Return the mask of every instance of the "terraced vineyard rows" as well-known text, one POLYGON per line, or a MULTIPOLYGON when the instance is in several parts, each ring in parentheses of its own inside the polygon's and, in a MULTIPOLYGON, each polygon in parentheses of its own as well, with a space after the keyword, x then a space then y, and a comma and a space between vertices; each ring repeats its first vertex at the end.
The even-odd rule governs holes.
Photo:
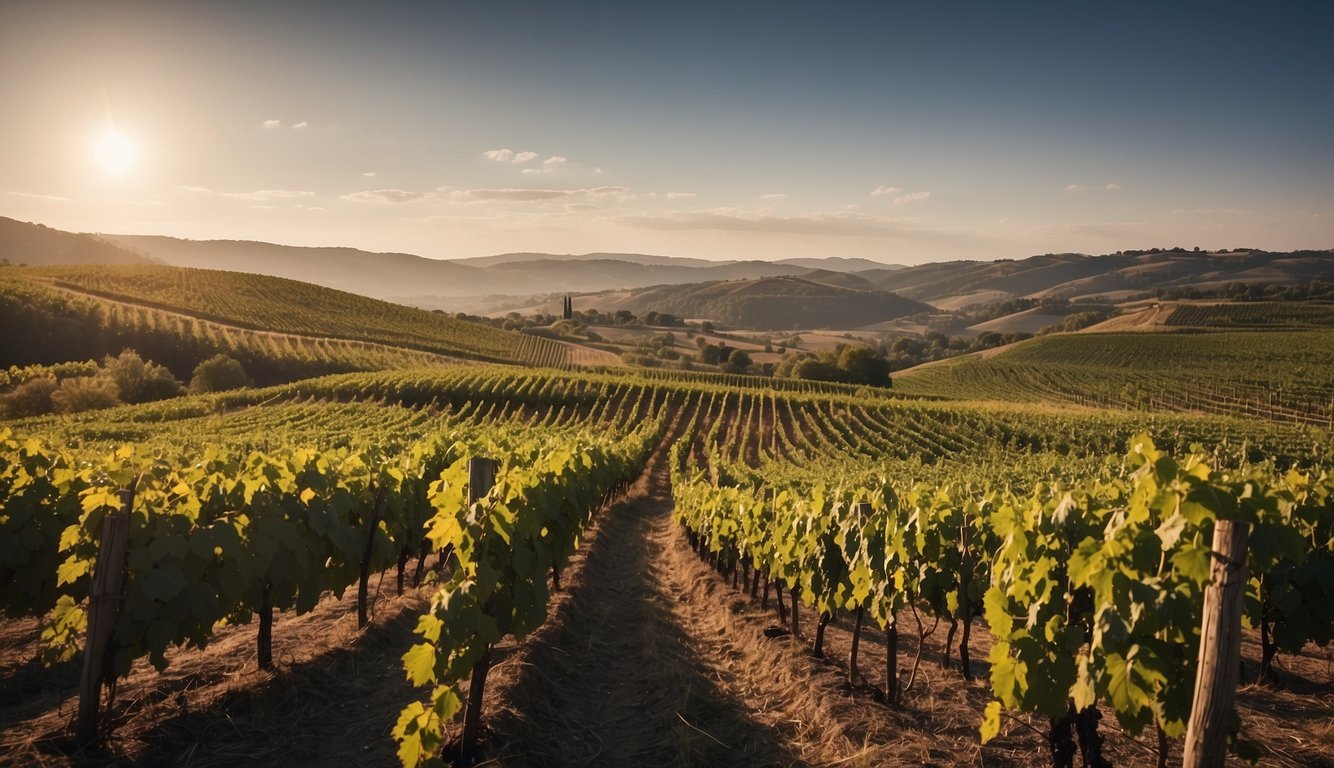
POLYGON ((105 323, 113 328, 146 329, 219 346, 227 335, 243 338, 250 344, 263 343, 242 330, 266 332, 299 340, 278 342, 302 348, 301 338, 323 343, 360 342, 388 347, 407 355, 418 353, 557 367, 567 365, 567 346, 549 339, 511 332, 434 313, 285 279, 250 274, 154 266, 5 269, 0 280, 0 298, 19 305, 38 303, 62 315, 85 316, 91 311, 107 315, 105 323))
POLYGON ((1334 380, 1334 361, 1327 351, 1334 347, 1334 333, 1327 331, 1294 331, 1280 334, 1258 331, 1199 334, 1160 334, 1140 333, 1060 334, 1022 342, 1009 351, 990 357, 968 357, 920 368, 895 378, 896 392, 963 399, 991 399, 1024 402, 1052 401, 1140 411, 1195 411, 1334 426, 1334 402, 1328 384, 1334 380))

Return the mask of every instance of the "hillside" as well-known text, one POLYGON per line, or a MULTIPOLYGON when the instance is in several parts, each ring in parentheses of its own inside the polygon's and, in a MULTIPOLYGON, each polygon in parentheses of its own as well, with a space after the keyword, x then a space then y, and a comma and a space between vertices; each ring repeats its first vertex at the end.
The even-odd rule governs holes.
MULTIPOLYGON (((725 261, 612 253, 575 255, 517 253, 458 260, 439 260, 401 253, 373 253, 352 248, 300 247, 260 242, 223 240, 197 241, 160 236, 104 235, 105 240, 169 265, 255 273, 288 278, 379 298, 411 302, 415 305, 452 308, 449 299, 497 296, 525 296, 567 292, 584 293, 656 285, 751 279, 803 273, 822 260, 802 259, 801 264, 761 261, 725 261)), ((875 263, 862 260, 829 259, 828 271, 846 271, 875 263)))
POLYGON ((1326 427, 1334 426, 1334 405, 1329 396, 1329 382, 1334 381, 1334 330, 1284 330, 1280 331, 1224 331, 1205 333, 1165 333, 1117 332, 1054 334, 1024 341, 997 352, 963 356, 895 373, 895 393, 975 400, 1001 400, 1011 402, 1057 402, 1141 410, 1173 410, 1239 414, 1268 419, 1303 422, 1326 427))
POLYGON ((592 306, 603 312, 627 309, 637 312, 657 311, 685 318, 709 319, 729 326, 762 330, 789 330, 795 328, 855 328, 923 311, 929 311, 930 307, 884 291, 866 290, 819 282, 802 277, 773 277, 754 280, 715 282, 676 286, 658 286, 621 293, 579 297, 575 305, 592 306))
POLYGON ((172 313, 237 328, 323 339, 358 341, 433 354, 505 362, 563 364, 566 347, 562 344, 382 301, 286 279, 251 274, 150 265, 125 266, 16 268, 3 270, 6 281, 172 313))
POLYGON ((879 270, 859 273, 875 286, 945 309, 958 309, 968 305, 1018 297, 1053 297, 1070 298, 1103 296, 1112 298, 1159 288, 1209 288, 1232 282, 1301 283, 1313 280, 1334 281, 1334 251, 1279 253, 1249 250, 1237 252, 1197 252, 1122 253, 1100 256, 1076 254, 1050 254, 1019 260, 941 262, 890 271, 879 270))
POLYGON ((90 235, 71 233, 0 216, 0 259, 14 265, 23 264, 34 266, 69 264, 146 264, 149 260, 127 249, 90 235))

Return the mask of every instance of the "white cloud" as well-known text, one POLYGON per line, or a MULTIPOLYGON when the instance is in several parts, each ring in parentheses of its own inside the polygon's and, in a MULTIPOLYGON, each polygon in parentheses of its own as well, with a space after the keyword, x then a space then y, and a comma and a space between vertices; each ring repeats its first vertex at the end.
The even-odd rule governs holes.
POLYGON ((508 162, 513 158, 514 152, 507 148, 502 149, 489 150, 482 153, 482 156, 487 159, 499 162, 508 162))
POLYGON ((269 190, 258 190, 251 192, 219 192, 220 196, 236 199, 261 202, 299 199, 315 196, 314 191, 271 189, 269 190))
POLYGON ((1087 186, 1075 184, 1070 184, 1064 188, 1064 191, 1068 193, 1082 193, 1088 190, 1087 186))
POLYGON ((378 172, 372 171, 363 172, 363 176, 367 178, 375 178, 378 172))
POLYGON ((309 127, 309 123, 306 121, 301 121, 292 125, 291 128, 293 130, 303 130, 309 127))
POLYGON ((356 202, 363 202, 397 204, 416 202, 433 197, 432 193, 419 192, 396 189, 378 189, 351 193, 341 196, 341 199, 356 202))
POLYGON ((1113 183, 1109 183, 1104 186, 1104 190, 1111 192, 1116 192, 1122 190, 1119 184, 1113 183))
POLYGON ((544 168, 528 168, 522 169, 521 173, 525 175, 542 175, 551 174, 554 169, 550 167, 546 167, 544 168))
POLYGON ((451 197, 456 200, 466 202, 500 201, 505 202, 528 202, 549 200, 572 197, 580 191, 578 190, 527 189, 523 188, 500 188, 498 189, 479 189, 459 190, 452 193, 451 197))
POLYGON ((263 121, 262 127, 269 130, 281 128, 282 124, 280 120, 272 119, 263 121))
POLYGON ((897 195, 903 191, 903 188, 882 185, 877 187, 870 192, 871 196, 897 195))
POLYGON ((451 193, 451 199, 460 202, 470 203, 479 202, 536 202, 560 199, 577 198, 594 199, 613 198, 623 202, 631 197, 629 188, 612 185, 592 188, 569 189, 515 188, 487 188, 458 190, 451 193))
POLYGON ((788 196, 784 193, 769 193, 761 196, 761 199, 768 200, 779 200, 784 199, 788 196))
POLYGON ((194 194, 207 194, 232 199, 262 203, 293 200, 314 197, 316 193, 304 190, 267 189, 251 191, 235 192, 216 191, 206 187, 194 185, 179 185, 175 187, 176 191, 194 194))
POLYGON ((514 154, 513 163, 518 164, 524 164, 539 157, 538 153, 530 151, 524 151, 514 154))
POLYGON ((567 158, 559 155, 549 157, 543 161, 543 165, 548 166, 556 166, 567 162, 567 158))
POLYGON ((896 197, 893 201, 893 205, 901 205, 925 200, 931 198, 931 192, 927 191, 918 191, 896 197))
POLYGON ((672 200, 681 199, 688 199, 697 197, 695 193, 683 192, 667 192, 665 197, 672 200))

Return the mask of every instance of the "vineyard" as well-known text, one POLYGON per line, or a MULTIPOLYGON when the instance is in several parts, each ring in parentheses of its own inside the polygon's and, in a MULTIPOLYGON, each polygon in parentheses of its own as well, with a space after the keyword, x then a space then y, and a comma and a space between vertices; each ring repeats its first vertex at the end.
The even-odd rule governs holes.
POLYGON ((1291 329, 1295 327, 1326 328, 1334 327, 1334 305, 1314 302, 1246 302, 1230 304, 1211 304, 1197 303, 1177 305, 1166 319, 1166 325, 1173 326, 1223 328, 1268 328, 1291 329))
POLYGON ((202 356, 222 351, 284 372, 266 378, 277 381, 341 371, 401 368, 443 358, 484 360, 554 367, 565 367, 571 347, 558 341, 506 331, 434 313, 289 280, 258 275, 169 267, 33 268, 0 270, 0 310, 10 326, 24 332, 29 348, 1 351, 18 363, 57 362, 62 358, 40 359, 44 354, 83 358, 117 352, 128 345, 151 357, 202 356))
POLYGON ((0 749, 19 764, 63 765, 73 758, 210 765, 239 760, 343 763, 346 738, 369 764, 532 763, 539 752, 562 764, 660 763, 675 750, 690 764, 961 764, 1158 765, 1228 745, 1274 766, 1334 761, 1327 644, 1334 630, 1332 434, 1319 419, 1247 418, 1240 393, 1217 408, 1077 407, 1106 395, 1099 382, 1123 366, 1177 366, 1159 376, 1134 374, 1138 387, 1164 393, 1197 355, 1248 377, 1245 386, 1280 389, 1292 410, 1330 401, 1327 334, 1312 331, 1275 346, 1243 334, 1104 337, 1092 348, 1075 335, 1040 339, 990 359, 944 363, 896 380, 893 390, 729 375, 652 371, 582 372, 476 364, 340 374, 268 387, 12 422, 0 427, 1 678, 0 749), (1243 624, 1239 727, 1192 721, 1201 648, 1213 648, 1207 626, 1219 537, 1234 527, 1249 532, 1238 610, 1243 624), (297 701, 336 701, 313 715, 297 701))
POLYGON ((1334 360, 1328 352, 1334 345, 1334 332, 1313 330, 1282 332, 1240 331, 1199 334, 1111 333, 1054 335, 1023 342, 1004 352, 990 357, 971 356, 922 367, 895 378, 896 392, 962 399, 1068 403, 1142 411, 1193 411, 1334 426, 1334 404, 1329 385, 1334 379, 1334 360))

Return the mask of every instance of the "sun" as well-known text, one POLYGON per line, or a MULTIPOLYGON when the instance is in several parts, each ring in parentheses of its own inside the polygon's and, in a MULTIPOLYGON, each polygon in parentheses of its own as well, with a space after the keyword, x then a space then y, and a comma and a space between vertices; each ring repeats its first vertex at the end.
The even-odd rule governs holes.
POLYGON ((118 177, 124 176, 135 166, 137 159, 137 152, 133 143, 123 134, 113 128, 105 132, 96 139, 93 148, 93 157, 97 165, 107 174, 118 177))

